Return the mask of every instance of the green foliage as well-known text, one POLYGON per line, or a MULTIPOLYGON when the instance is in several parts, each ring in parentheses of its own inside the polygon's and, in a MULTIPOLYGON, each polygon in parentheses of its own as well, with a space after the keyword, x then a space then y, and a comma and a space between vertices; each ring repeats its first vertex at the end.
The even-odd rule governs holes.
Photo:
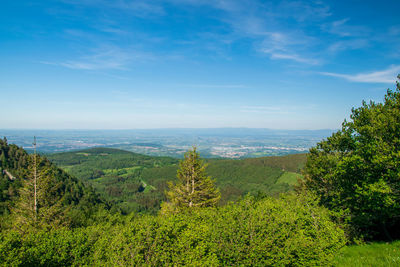
POLYGON ((12 144, 8 144, 6 138, 0 140, 0 216, 9 214, 9 208, 12 204, 13 199, 18 198, 18 192, 22 185, 22 180, 18 177, 25 177, 29 172, 28 168, 29 162, 29 155, 21 148, 17 146, 12 144), (16 178, 13 180, 7 175, 11 175, 16 178))
POLYGON ((42 231, 23 236, 13 232, 0 234, 0 261, 3 266, 17 265, 54 266, 66 265, 147 266, 183 265, 198 266, 284 266, 326 266, 331 264, 334 256, 345 243, 344 232, 329 220, 330 214, 326 209, 317 206, 313 198, 290 195, 278 199, 268 198, 257 201, 252 198, 246 198, 238 203, 216 208, 195 209, 187 213, 183 212, 169 216, 151 216, 131 217, 124 220, 110 218, 108 223, 91 227, 71 230, 59 229, 46 232, 42 231))
POLYGON ((368 266, 385 267, 391 267, 400 266, 400 241, 396 241, 391 243, 376 243, 357 245, 348 246, 341 249, 337 254, 335 258, 335 266, 340 266, 347 267, 345 266, 360 267, 368 266))
POLYGON ((35 228, 35 229, 51 227, 56 227, 66 222, 64 215, 66 208, 62 206, 62 188, 63 184, 59 182, 55 179, 53 171, 48 161, 36 155, 32 155, 31 158, 36 157, 35 162, 32 158, 31 160, 29 168, 31 170, 30 174, 24 180, 24 185, 20 190, 19 198, 12 209, 12 215, 13 227, 23 231, 30 228, 35 228), (34 168, 37 168, 37 176, 36 189, 34 183, 34 168), (37 160, 36 167, 34 164, 37 160), (36 200, 36 207, 35 204, 35 198, 36 200))
POLYGON ((305 169, 305 179, 302 187, 317 194, 322 204, 335 211, 347 214, 346 220, 353 226, 353 230, 362 236, 373 238, 390 238, 394 236, 400 236, 400 142, 400 85, 398 82, 396 91, 388 90, 383 103, 364 102, 360 108, 352 109, 351 120, 343 123, 342 129, 310 150, 305 169))
POLYGON ((0 224, 1 229, 14 227, 24 231, 29 228, 38 228, 58 227, 62 225, 68 224, 72 227, 87 225, 93 223, 93 216, 100 210, 105 208, 109 210, 110 204, 104 201, 91 187, 85 186, 79 181, 54 165, 45 157, 41 156, 37 156, 38 190, 37 195, 38 203, 37 207, 39 212, 35 215, 33 209, 33 161, 31 155, 28 155, 25 150, 15 145, 8 145, 6 139, 0 141, 0 151, 6 160, 1 162, 1 165, 6 167, 7 172, 12 175, 15 179, 10 179, 9 175, 3 175, 3 171, 1 171, 0 182, 1 191, 0 204, 1 209, 0 224))
POLYGON ((233 201, 246 194, 257 195, 261 194, 272 195, 276 193, 286 192, 286 187, 282 192, 280 187, 276 183, 280 176, 284 174, 283 170, 279 168, 269 166, 261 160, 248 159, 244 160, 219 160, 211 161, 206 171, 211 175, 217 177, 216 183, 219 188, 221 188, 222 198, 223 205, 229 201, 233 201))
POLYGON ((305 165, 307 154, 290 154, 292 155, 278 156, 274 156, 255 158, 244 159, 243 161, 250 165, 261 166, 268 166, 274 168, 278 168, 284 171, 299 173, 305 165))
MULTIPOLYGON (((94 148, 85 150, 47 155, 53 162, 58 164, 70 174, 74 175, 85 183, 91 186, 104 198, 115 203, 124 214, 132 212, 142 212, 156 214, 160 208, 160 203, 167 201, 164 192, 168 190, 168 182, 177 182, 176 174, 178 167, 178 160, 166 157, 150 157, 116 149, 102 148, 94 148)), ((246 194, 257 195, 274 195, 291 190, 293 186, 286 181, 281 179, 288 171, 298 173, 305 163, 306 154, 296 154, 279 157, 268 157, 236 160, 224 159, 210 159, 206 160, 207 165, 206 170, 211 177, 216 177, 215 183, 221 192, 221 199, 220 204, 225 204, 231 201, 235 201, 246 194)))
POLYGON ((300 174, 291 172, 286 172, 280 177, 279 178, 276 183, 279 184, 285 183, 291 185, 297 185, 299 180, 302 180, 303 178, 304 177, 300 174))
POLYGON ((179 163, 179 167, 177 174, 178 181, 174 186, 173 182, 169 184, 170 189, 167 193, 168 199, 173 206, 179 210, 195 207, 211 207, 216 205, 220 198, 220 192, 215 186, 213 181, 210 176, 207 176, 205 170, 206 166, 200 158, 201 157, 194 146, 193 149, 184 154, 184 159, 179 163))
POLYGON ((90 242, 87 237, 85 232, 77 232, 64 229, 58 229, 60 230, 34 232, 24 235, 15 232, 3 233, 1 237, 0 254, 0 260, 3 266, 75 266, 87 263, 87 258, 85 261, 85 256, 90 250, 90 242))
POLYGON ((66 167, 69 171, 69 173, 84 180, 99 178, 105 174, 113 174, 129 176, 144 168, 149 168, 157 166, 163 166, 177 163, 176 159, 165 157, 152 157, 121 150, 109 148, 94 148, 72 152, 68 152, 48 155, 50 160, 60 166, 66 167), (116 172, 123 169, 122 173, 118 173, 116 172), (141 167, 135 169, 131 167, 141 167))
MULTIPOLYGON (((39 184, 43 191, 39 194, 41 202, 39 206, 43 211, 48 211, 42 217, 49 227, 32 227, 23 232, 12 230, 4 230, 0 232, 0 266, 76 266, 99 265, 111 266, 164 265, 222 266, 237 265, 251 266, 256 265, 281 265, 304 266, 328 265, 332 262, 333 256, 346 242, 343 231, 330 220, 331 212, 318 206, 312 197, 291 195, 275 198, 247 197, 238 202, 218 207, 200 207, 213 206, 218 195, 209 177, 205 175, 205 166, 194 149, 188 153, 186 158, 181 162, 178 177, 183 183, 189 178, 189 189, 193 189, 190 185, 200 185, 201 193, 194 198, 184 198, 186 205, 200 203, 199 208, 156 216, 137 216, 133 214, 123 217, 116 212, 114 216, 104 208, 94 208, 105 205, 92 189, 85 187, 74 178, 62 171, 44 157, 40 157, 38 171, 43 184, 39 184), (62 208, 63 214, 59 217, 53 212, 52 207, 62 208), (68 229, 55 221, 55 219, 70 222, 68 229), (210 191, 212 201, 207 202, 209 195, 210 191), (206 195, 206 201, 201 200, 206 195)), ((159 162, 157 166, 140 169, 140 180, 124 178, 127 173, 138 170, 137 166, 124 165, 121 169, 113 171, 98 168, 101 177, 93 180, 103 179, 111 174, 115 177, 105 181, 110 195, 118 196, 125 193, 112 185, 123 180, 129 190, 140 191, 143 203, 150 205, 159 205, 151 197, 151 193, 156 191, 157 177, 163 174, 164 167, 171 172, 177 168, 169 163, 164 166, 159 162)), ((274 182, 284 173, 280 169, 262 165, 267 172, 256 170, 249 173, 249 180, 262 184, 262 175, 274 174, 274 182)), ((18 209, 20 203, 26 203, 22 193, 14 211, 18 209)), ((234 164, 227 164, 225 168, 230 169, 234 168, 234 164)), ((225 172, 227 177, 235 177, 233 173, 225 172)), ((89 157, 86 151, 78 156, 89 157)), ((26 219, 24 213, 14 214, 26 219)), ((32 167, 28 161, 28 170, 32 167)), ((28 177, 20 177, 14 181, 28 177)), ((191 193, 197 189, 186 191, 191 193)))
POLYGON ((164 192, 167 187, 167 180, 165 176, 169 177, 170 172, 167 171, 172 168, 173 178, 176 173, 176 165, 178 160, 166 157, 152 157, 121 150, 108 148, 92 148, 92 149, 48 155, 51 161, 59 165, 70 174, 80 179, 86 184, 91 186, 104 198, 115 203, 121 211, 125 214, 132 212, 146 212, 155 214, 159 210, 161 202, 165 200, 164 192))

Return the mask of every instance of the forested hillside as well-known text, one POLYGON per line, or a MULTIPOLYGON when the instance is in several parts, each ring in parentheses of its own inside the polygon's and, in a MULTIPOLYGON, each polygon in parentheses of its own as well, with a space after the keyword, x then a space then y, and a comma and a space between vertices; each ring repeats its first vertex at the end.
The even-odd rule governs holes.
MULTIPOLYGON (((59 210, 62 214, 64 223, 75 225, 85 225, 91 220, 90 217, 100 209, 110 209, 111 205, 100 197, 90 186, 86 186, 80 181, 67 173, 52 163, 45 157, 37 155, 29 155, 24 149, 12 144, 8 144, 6 138, 0 140, 0 205, 1 227, 14 227, 20 217, 14 215, 19 214, 31 214, 30 218, 40 218, 41 215, 54 217, 59 210), (35 186, 33 183, 34 173, 34 165, 36 163, 37 182, 35 186), (34 197, 36 204, 34 204, 34 197)), ((29 221, 24 218, 23 224, 27 225, 29 221)))
MULTIPOLYGON (((85 150, 47 155, 49 159, 74 176, 91 185, 107 199, 115 201, 125 214, 134 211, 139 212, 143 211, 155 213, 159 208, 162 201, 165 201, 165 193, 168 181, 175 181, 178 167, 178 159, 166 157, 152 157, 121 150, 106 148, 94 148, 85 150)), ((289 191, 301 176, 299 172, 305 163, 306 154, 296 154, 279 157, 268 157, 237 160, 224 160, 210 159, 206 161, 208 165, 206 169, 207 173, 214 179, 222 194, 221 204, 236 200, 240 197, 247 194, 258 195, 275 195, 279 193, 289 191)))
MULTIPOLYGON (((176 212, 154 215, 131 213, 127 216, 110 210, 110 206, 94 193, 93 189, 57 167, 43 156, 29 155, 22 149, 1 140, 2 183, 7 186, 5 192, 15 192, 15 195, 6 194, 7 208, 3 210, 0 234, 0 266, 65 266, 74 265, 107 266, 124 265, 128 266, 147 265, 153 266, 166 265, 207 265, 215 266, 238 265, 284 265, 299 266, 328 265, 333 261, 335 252, 347 242, 343 230, 330 220, 330 211, 318 206, 311 196, 283 195, 277 198, 263 197, 262 186, 275 185, 284 172, 281 167, 295 171, 303 164, 303 156, 294 157, 298 162, 290 167, 285 159, 278 160, 273 158, 237 161, 223 160, 209 161, 209 171, 220 175, 219 185, 223 187, 230 178, 230 186, 242 186, 242 191, 255 192, 257 183, 261 189, 258 197, 247 196, 237 202, 224 205, 215 206, 219 198, 219 190, 215 189, 215 200, 212 205, 189 209, 184 208, 176 212), (35 173, 35 165, 37 169, 38 206, 32 204, 32 177, 35 173), (240 178, 248 172, 247 179, 240 178)), ((117 189, 129 186, 150 199, 155 196, 153 192, 164 194, 156 187, 168 180, 165 175, 176 175, 177 161, 169 158, 154 158, 112 149, 93 149, 82 151, 53 156, 64 161, 65 167, 72 174, 75 164, 79 173, 91 174, 81 179, 88 183, 96 181, 98 188, 109 188, 112 184, 102 184, 102 180, 113 178, 117 189), (119 162, 118 168, 111 169, 113 162, 119 162)), ((182 181, 186 183, 186 170, 192 169, 189 157, 187 164, 179 164, 182 181)), ((198 176, 213 187, 211 180, 205 176, 198 176)), ((200 197, 207 201, 207 194, 200 197)), ((205 171, 200 163, 200 172, 205 171)))
POLYGON ((29 173, 28 167, 29 165, 29 157, 27 153, 21 148, 13 144, 9 145, 7 143, 7 139, 0 139, 0 206, 0 213, 1 215, 9 213, 9 207, 13 198, 14 200, 18 195, 18 189, 22 186, 22 180, 17 177, 26 177, 29 173))

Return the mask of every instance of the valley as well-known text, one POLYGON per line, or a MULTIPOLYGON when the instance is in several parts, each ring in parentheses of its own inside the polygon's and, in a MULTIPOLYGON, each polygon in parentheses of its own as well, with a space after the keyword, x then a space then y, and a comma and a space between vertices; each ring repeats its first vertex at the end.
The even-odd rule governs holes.
MULTIPOLYGON (((90 185, 106 199, 115 202, 124 214, 135 212, 157 213, 160 207, 161 202, 166 200, 164 192, 168 189, 168 182, 175 182, 179 160, 171 157, 163 157, 149 156, 112 148, 92 148, 83 150, 52 154, 46 155, 50 160, 71 175, 90 185)), ((225 204, 230 201, 235 201, 248 194, 255 196, 275 195, 289 191, 301 176, 300 171, 304 165, 306 158, 306 154, 294 154, 280 157, 265 157, 236 160, 232 159, 207 159, 207 172, 215 181, 221 192, 221 205, 225 204)))

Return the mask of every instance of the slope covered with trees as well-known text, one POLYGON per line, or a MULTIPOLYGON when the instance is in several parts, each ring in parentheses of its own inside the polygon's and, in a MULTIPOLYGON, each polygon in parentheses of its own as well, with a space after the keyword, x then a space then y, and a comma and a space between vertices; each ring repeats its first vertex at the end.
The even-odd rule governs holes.
POLYGON ((8 145, 6 137, 5 139, 0 139, 0 215, 7 214, 9 213, 9 207, 11 204, 12 200, 18 196, 18 191, 22 185, 22 179, 16 179, 19 177, 26 177, 29 173, 28 167, 30 158, 26 152, 21 148, 17 146, 12 144, 8 145))
MULTIPOLYGON (((167 157, 152 157, 121 150, 106 148, 94 148, 85 150, 47 155, 51 160, 72 175, 92 186, 107 199, 115 201, 125 214, 133 211, 138 212, 149 212, 154 214, 159 210, 161 202, 166 200, 165 191, 169 190, 167 182, 177 182, 177 173, 179 160, 167 157)), ((296 154, 280 157, 269 157, 234 160, 222 159, 224 160, 210 159, 205 161, 207 174, 214 178, 215 182, 221 193, 221 199, 220 204, 224 204, 230 201, 234 201, 247 194, 258 195, 273 195, 290 190, 301 175, 299 173, 305 162, 306 158, 305 154, 296 154)))
MULTIPOLYGON (((277 198, 248 196, 235 203, 214 207, 219 192, 207 182, 201 195, 212 201, 212 205, 194 205, 189 209, 182 209, 177 212, 154 215, 138 215, 132 212, 128 217, 103 208, 105 204, 95 212, 102 217, 89 223, 70 224, 80 212, 96 207, 96 201, 101 201, 90 188, 86 188, 74 178, 58 168, 44 157, 38 157, 37 162, 38 188, 38 211, 32 212, 31 197, 32 188, 30 182, 33 157, 20 150, 27 160, 26 175, 12 180, 7 176, 12 182, 22 180, 18 198, 11 198, 12 207, 10 216, 3 214, 1 218, 11 218, 12 226, 0 229, 0 266, 27 266, 104 265, 108 266, 121 265, 156 265, 210 265, 215 266, 238 265, 249 266, 260 265, 280 265, 303 266, 328 265, 333 261, 334 255, 346 242, 343 230, 330 220, 331 214, 327 209, 319 207, 311 196, 288 195, 277 198), (13 226, 16 221, 23 221, 24 228, 13 226)), ((200 180, 211 181, 205 174, 205 166, 199 159, 196 151, 189 151, 187 158, 181 161, 178 176, 184 180, 188 177, 195 177, 194 182, 201 184, 200 180)), ((9 162, 15 162, 17 166, 21 165, 14 157, 10 157, 10 161, 1 161, 12 173, 24 173, 22 168, 11 168, 9 162)), ((170 165, 157 167, 148 157, 133 155, 140 161, 145 160, 150 169, 162 170, 170 165)), ((95 157, 105 156, 111 150, 97 149, 95 157)), ((132 167, 123 164, 122 171, 129 175, 132 167)), ((127 152, 111 151, 121 157, 127 152)), ((9 150, 9 145, 3 141, 3 147, 9 150)), ((150 185, 143 186, 145 192, 150 185)), ((193 203, 199 199, 192 199, 193 203)), ((90 215, 85 220, 91 219, 90 215)))
POLYGON ((56 221, 63 220, 62 224, 76 225, 85 225, 91 220, 90 217, 100 209, 108 209, 112 206, 105 201, 90 187, 84 186, 82 182, 68 174, 53 164, 45 157, 37 155, 29 155, 24 149, 12 144, 8 144, 6 139, 0 139, 0 161, 1 168, 0 175, 1 197, 0 201, 1 213, 1 227, 25 228, 50 225, 54 226, 56 221), (37 178, 36 190, 33 182, 34 172, 36 166, 37 178))

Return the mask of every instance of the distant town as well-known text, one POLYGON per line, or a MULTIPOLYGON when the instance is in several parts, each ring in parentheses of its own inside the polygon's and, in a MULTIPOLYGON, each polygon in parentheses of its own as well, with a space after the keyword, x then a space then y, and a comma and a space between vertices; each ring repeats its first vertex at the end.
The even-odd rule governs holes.
POLYGON ((53 130, 0 130, 0 137, 6 137, 10 143, 14 143, 23 147, 28 150, 32 150, 33 135, 37 137, 38 149, 39 153, 54 153, 96 147, 109 147, 122 149, 142 154, 156 156, 170 156, 179 158, 189 149, 193 146, 197 146, 202 156, 206 158, 240 158, 283 155, 306 152, 319 141, 331 135, 333 130, 306 131, 235 128, 221 128, 219 129, 166 129, 144 130, 53 130))

